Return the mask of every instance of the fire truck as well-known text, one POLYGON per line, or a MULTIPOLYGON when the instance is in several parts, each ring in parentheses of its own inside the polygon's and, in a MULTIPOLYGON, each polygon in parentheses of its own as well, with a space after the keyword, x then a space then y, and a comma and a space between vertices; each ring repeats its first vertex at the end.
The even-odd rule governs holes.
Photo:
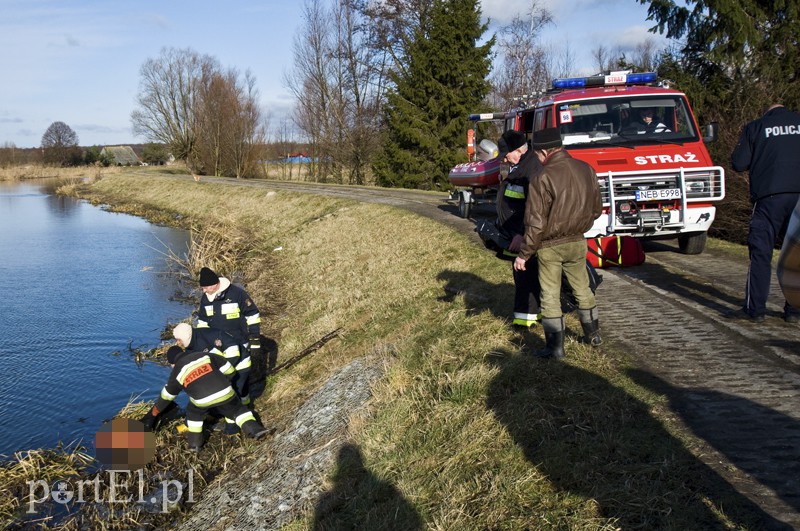
MULTIPOLYGON (((685 95, 658 82, 656 73, 613 72, 608 75, 555 79, 551 90, 531 102, 522 104, 506 113, 483 114, 469 116, 476 124, 481 121, 501 122, 503 130, 513 129, 522 132, 530 139, 534 132, 551 126, 559 129, 564 147, 574 158, 585 161, 594 168, 598 176, 604 211, 585 236, 589 238, 606 235, 628 235, 644 239, 678 239, 680 251, 687 254, 700 254, 704 249, 708 230, 715 218, 715 203, 725 196, 725 176, 723 167, 713 165, 704 143, 716 140, 717 124, 711 124, 701 132, 685 95)), ((483 139, 476 150, 473 131, 471 161, 453 168, 448 176, 452 185, 465 188, 457 192, 462 215, 474 201, 475 192, 499 185, 502 169, 498 159, 486 156, 494 144, 483 139)))

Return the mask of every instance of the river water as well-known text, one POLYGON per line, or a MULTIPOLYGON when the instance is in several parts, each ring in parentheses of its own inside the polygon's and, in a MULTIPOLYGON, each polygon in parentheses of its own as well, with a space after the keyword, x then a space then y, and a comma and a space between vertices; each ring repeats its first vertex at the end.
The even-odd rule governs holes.
POLYGON ((0 183, 0 368, 0 459, 20 449, 48 448, 81 440, 92 454, 95 433, 105 421, 117 413, 131 398, 154 399, 167 378, 170 369, 150 362, 137 367, 129 353, 129 347, 153 348, 160 343, 160 333, 167 323, 175 323, 191 314, 190 305, 169 300, 178 288, 175 278, 167 272, 166 246, 179 253, 186 249, 187 232, 156 226, 134 216, 109 212, 83 201, 52 195, 52 183, 0 183))

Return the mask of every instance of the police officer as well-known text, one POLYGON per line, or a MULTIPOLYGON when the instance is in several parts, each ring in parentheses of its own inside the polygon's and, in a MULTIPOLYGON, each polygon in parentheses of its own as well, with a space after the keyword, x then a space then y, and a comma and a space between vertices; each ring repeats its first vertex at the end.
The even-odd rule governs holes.
MULTIPOLYGON (((748 237, 750 263, 745 290, 745 299, 742 308, 728 315, 760 322, 764 320, 771 276, 771 262, 775 245, 784 235, 792 212, 800 197, 800 114, 789 110, 779 104, 774 104, 759 118, 746 125, 732 154, 731 163, 736 171, 749 171, 750 200, 753 204, 748 237)), ((793 307, 787 300, 784 305, 784 319, 788 322, 800 322, 800 308, 793 307)))
MULTIPOLYGON (((238 374, 248 371, 252 364, 251 357, 260 355, 260 315, 257 306, 245 290, 224 277, 220 277, 211 269, 204 267, 200 270, 199 283, 204 293, 197 314, 197 329, 211 328, 228 334, 240 347, 241 358, 235 368, 238 374)), ((250 401, 247 381, 244 377, 241 381, 237 381, 237 390, 244 404, 248 405, 250 401)))
MULTIPOLYGON (((523 239, 524 231, 524 213, 528 187, 529 177, 541 167, 538 158, 529 151, 525 136, 517 131, 509 130, 504 132, 498 142, 498 156, 502 162, 510 164, 508 176, 501 182, 498 189, 497 210, 498 215, 497 228, 510 242, 507 249, 501 250, 502 258, 512 260, 516 257, 523 239)), ((523 272, 512 269, 515 288, 513 316, 512 326, 528 328, 537 321, 539 312, 540 290, 537 261, 533 258, 523 272)))

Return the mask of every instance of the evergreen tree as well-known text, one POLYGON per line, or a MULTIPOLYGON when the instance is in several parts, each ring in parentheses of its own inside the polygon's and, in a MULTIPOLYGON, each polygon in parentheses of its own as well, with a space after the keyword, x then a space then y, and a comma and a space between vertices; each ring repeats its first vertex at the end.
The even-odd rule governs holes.
POLYGON ((378 185, 430 189, 447 182, 447 174, 454 165, 466 160, 464 148, 468 114, 478 111, 491 86, 486 79, 489 73, 494 36, 481 46, 477 43, 488 26, 480 22, 481 13, 478 0, 434 0, 431 10, 415 32, 413 40, 407 47, 407 61, 404 69, 392 73, 394 89, 389 91, 384 111, 385 127, 382 152, 377 158, 374 168, 378 185))

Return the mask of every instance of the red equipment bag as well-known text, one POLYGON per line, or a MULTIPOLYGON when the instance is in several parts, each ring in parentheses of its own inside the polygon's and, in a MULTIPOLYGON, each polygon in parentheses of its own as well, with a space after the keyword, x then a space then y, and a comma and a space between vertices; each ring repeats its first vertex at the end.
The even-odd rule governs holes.
POLYGON ((613 266, 625 267, 639 265, 645 262, 645 254, 641 243, 638 239, 631 236, 603 236, 589 239, 587 241, 588 250, 587 255, 587 259, 595 268, 607 268, 613 266))

